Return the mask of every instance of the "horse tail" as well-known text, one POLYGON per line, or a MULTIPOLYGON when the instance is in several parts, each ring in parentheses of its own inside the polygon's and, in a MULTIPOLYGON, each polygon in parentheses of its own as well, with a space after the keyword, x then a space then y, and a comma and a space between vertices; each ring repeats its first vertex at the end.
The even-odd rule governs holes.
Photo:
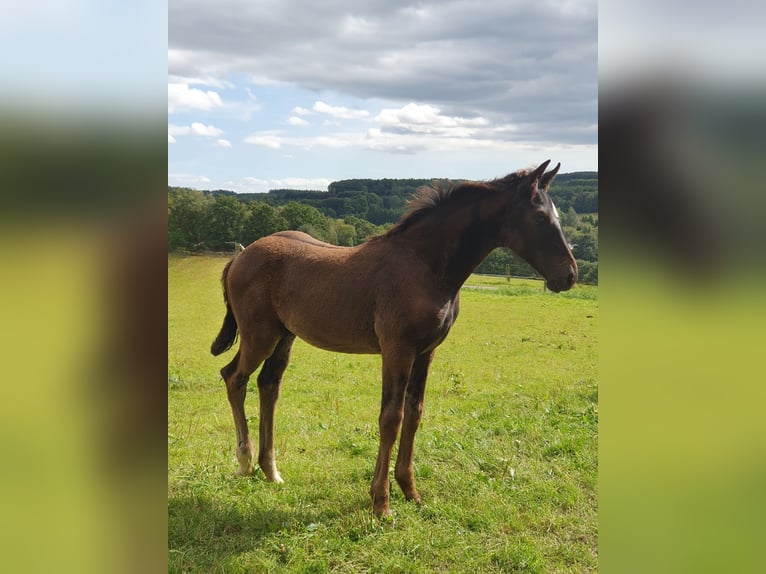
POLYGON ((233 257, 225 266, 222 275, 222 280, 224 301, 226 305, 226 313, 221 330, 211 346, 211 353, 215 356, 219 355, 232 347, 237 338, 238 326, 228 299, 227 284, 226 280, 230 267, 234 260, 233 257))

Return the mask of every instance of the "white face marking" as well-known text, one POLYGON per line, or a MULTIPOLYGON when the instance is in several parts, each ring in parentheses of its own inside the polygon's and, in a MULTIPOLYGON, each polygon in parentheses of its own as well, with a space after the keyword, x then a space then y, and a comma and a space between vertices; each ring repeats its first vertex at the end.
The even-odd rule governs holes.
POLYGON ((553 211, 556 217, 556 219, 560 219, 559 214, 555 205, 551 199, 551 204, 553 208, 553 211))

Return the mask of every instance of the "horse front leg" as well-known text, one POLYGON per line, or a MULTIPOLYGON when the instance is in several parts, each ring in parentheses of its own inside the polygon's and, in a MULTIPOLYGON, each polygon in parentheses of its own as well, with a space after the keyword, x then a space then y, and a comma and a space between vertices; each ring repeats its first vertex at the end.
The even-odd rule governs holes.
POLYGON ((379 419, 380 445, 373 478, 370 490, 374 514, 379 517, 387 516, 391 514, 389 505, 390 493, 389 468, 393 445, 397 437, 403 416, 405 394, 414 358, 410 355, 399 353, 384 353, 382 362, 383 380, 381 407, 379 419))
POLYGON ((413 500, 419 504, 420 496, 415 486, 413 460, 414 440, 422 416, 426 379, 435 351, 418 356, 414 362, 407 389, 404 407, 404 415, 399 448, 395 468, 395 477, 407 500, 413 500))

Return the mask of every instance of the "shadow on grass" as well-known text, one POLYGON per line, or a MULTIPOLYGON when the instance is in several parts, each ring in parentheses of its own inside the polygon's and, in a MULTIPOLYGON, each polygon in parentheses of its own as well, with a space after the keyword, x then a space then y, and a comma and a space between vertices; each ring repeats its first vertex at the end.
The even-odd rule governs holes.
POLYGON ((330 522, 342 516, 362 511, 369 511, 368 505, 361 500, 352 501, 343 508, 322 511, 310 508, 255 508, 249 500, 229 501, 219 500, 203 494, 184 494, 168 498, 168 547, 170 555, 170 571, 206 571, 211 568, 236 562, 238 556, 252 552, 261 553, 264 563, 280 560, 280 541, 296 534, 310 532, 319 524, 330 522))

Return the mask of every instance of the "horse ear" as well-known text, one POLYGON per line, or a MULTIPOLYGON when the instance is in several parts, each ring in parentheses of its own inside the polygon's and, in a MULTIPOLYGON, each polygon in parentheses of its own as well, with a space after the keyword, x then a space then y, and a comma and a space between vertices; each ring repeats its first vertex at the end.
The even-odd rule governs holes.
POLYGON ((560 168, 560 161, 556 167, 552 170, 542 175, 539 183, 542 188, 547 189, 554 178, 558 172, 560 168))
POLYGON ((532 175, 532 181, 539 181, 545 170, 551 161, 550 159, 541 164, 534 172, 532 175))

